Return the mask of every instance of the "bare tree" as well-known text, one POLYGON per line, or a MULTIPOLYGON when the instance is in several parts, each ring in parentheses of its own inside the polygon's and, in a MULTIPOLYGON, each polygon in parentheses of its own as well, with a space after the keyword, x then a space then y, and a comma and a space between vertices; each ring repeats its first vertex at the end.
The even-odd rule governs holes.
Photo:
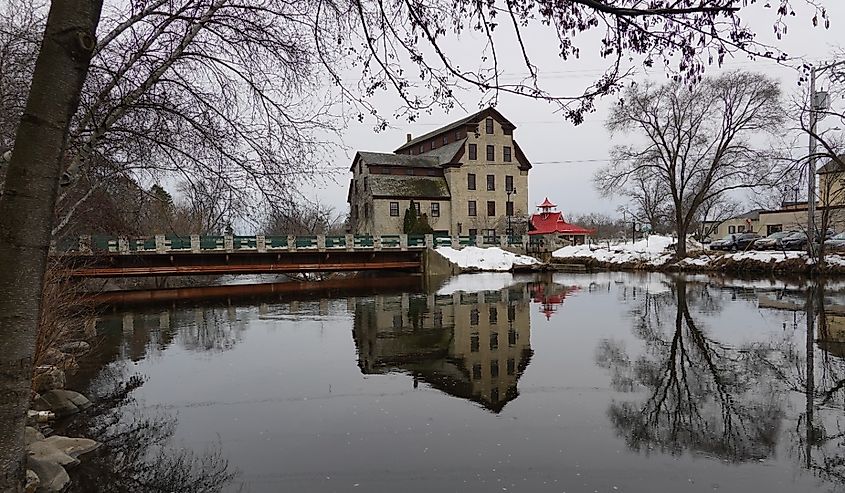
POLYGON ((736 216, 739 212, 739 203, 724 194, 719 196, 714 196, 704 201, 700 207, 695 220, 697 227, 697 236, 699 240, 706 238, 712 234, 717 230, 720 223, 728 219, 736 216))
POLYGON ((25 110, 19 124, 0 202, 0 262, 4 267, 0 271, 0 336, 4 342, 0 357, 0 451, 0 490, 13 492, 22 490, 24 474, 24 429, 30 394, 30 384, 48 250, 50 243, 54 209, 68 130, 78 105, 79 97, 96 44, 95 34, 102 4, 96 0, 84 1, 54 0, 51 5, 44 36, 36 63, 25 110))
MULTIPOLYGON (((750 139, 762 133, 778 131, 784 119, 778 83, 766 76, 745 72, 733 72, 704 80, 701 84, 691 87, 675 82, 660 86, 649 83, 633 86, 626 92, 625 103, 614 108, 607 122, 608 129, 615 133, 637 132, 647 138, 645 147, 619 146, 613 149, 614 163, 596 173, 595 181, 600 191, 608 195, 629 187, 635 177, 644 176, 661 184, 668 190, 679 240, 685 240, 703 203, 731 191, 775 184, 779 177, 776 162, 768 159, 763 149, 754 147, 750 139)), ((686 241, 677 241, 676 252, 677 257, 686 257, 686 241)))

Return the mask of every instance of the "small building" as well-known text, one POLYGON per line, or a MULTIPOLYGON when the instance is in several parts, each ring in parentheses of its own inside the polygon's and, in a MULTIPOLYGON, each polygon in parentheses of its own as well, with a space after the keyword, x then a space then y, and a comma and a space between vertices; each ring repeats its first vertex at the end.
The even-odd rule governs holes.
POLYGON ((547 197, 543 202, 537 206, 539 212, 532 215, 530 219, 530 228, 528 232, 531 238, 532 243, 543 243, 551 248, 560 245, 582 244, 586 243, 586 238, 594 233, 593 231, 565 221, 560 211, 553 210, 558 206, 550 202, 547 197))

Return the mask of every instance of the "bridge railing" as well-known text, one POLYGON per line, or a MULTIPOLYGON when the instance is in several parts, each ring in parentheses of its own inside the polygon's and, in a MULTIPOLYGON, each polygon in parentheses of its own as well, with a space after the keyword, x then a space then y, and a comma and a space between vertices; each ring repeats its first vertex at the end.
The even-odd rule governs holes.
POLYGON ((430 247, 451 247, 457 249, 469 246, 526 249, 528 241, 527 236, 517 235, 451 236, 441 235, 407 235, 403 234, 383 235, 356 235, 349 234, 341 236, 311 235, 288 236, 270 235, 243 236, 231 235, 159 235, 138 237, 84 236, 77 239, 66 239, 52 243, 51 253, 77 253, 81 254, 98 253, 136 254, 143 253, 198 253, 214 251, 237 252, 255 251, 260 252, 282 251, 395 250, 418 250, 430 247))

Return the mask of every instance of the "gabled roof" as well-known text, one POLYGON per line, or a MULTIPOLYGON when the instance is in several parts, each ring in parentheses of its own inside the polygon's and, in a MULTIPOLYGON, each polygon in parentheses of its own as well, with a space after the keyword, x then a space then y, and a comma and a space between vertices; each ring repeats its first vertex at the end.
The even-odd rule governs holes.
POLYGON ((441 199, 447 199, 451 197, 447 183, 444 177, 388 175, 375 174, 368 177, 369 182, 373 197, 383 197, 441 199))
POLYGON ((389 153, 384 153, 364 151, 358 151, 353 161, 351 170, 354 170, 354 166, 359 160, 367 165, 385 165, 398 166, 435 168, 440 166, 439 158, 436 156, 414 155, 415 156, 389 153))
POLYGON ((531 215, 531 224, 533 229, 528 232, 529 235, 552 234, 572 234, 581 235, 579 234, 589 235, 593 233, 593 230, 586 229, 576 225, 565 222, 561 212, 552 212, 548 213, 542 213, 531 215))
POLYGON ((827 163, 817 170, 817 174, 822 174, 843 171, 845 167, 843 165, 845 162, 845 154, 839 156, 835 159, 830 159, 827 163))
POLYGON ((466 138, 459 140, 437 148, 420 155, 417 157, 433 157, 437 158, 440 165, 448 164, 452 162, 457 154, 462 151, 466 138))
POLYGON ((493 117, 497 120, 504 126, 512 129, 517 128, 499 112, 494 107, 488 107, 483 110, 451 123, 409 141, 395 150, 394 152, 399 152, 404 150, 445 132, 451 131, 471 123, 476 123, 489 116, 493 117))

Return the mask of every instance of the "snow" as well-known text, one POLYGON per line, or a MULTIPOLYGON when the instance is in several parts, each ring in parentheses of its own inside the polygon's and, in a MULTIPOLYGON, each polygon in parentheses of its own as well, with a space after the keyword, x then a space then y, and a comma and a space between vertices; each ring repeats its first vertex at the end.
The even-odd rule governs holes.
POLYGON ((539 260, 529 256, 515 254, 496 247, 484 248, 469 246, 459 250, 448 247, 439 247, 435 250, 453 263, 462 268, 476 269, 486 271, 508 271, 512 270, 514 266, 524 266, 540 264, 539 260))
POLYGON ((632 262, 644 262, 657 266, 665 264, 671 257, 671 253, 665 250, 677 240, 667 236, 653 235, 633 243, 626 243, 611 245, 603 245, 599 243, 590 245, 575 245, 564 247, 555 251, 552 255, 557 258, 592 258, 599 261, 620 264, 632 262))

